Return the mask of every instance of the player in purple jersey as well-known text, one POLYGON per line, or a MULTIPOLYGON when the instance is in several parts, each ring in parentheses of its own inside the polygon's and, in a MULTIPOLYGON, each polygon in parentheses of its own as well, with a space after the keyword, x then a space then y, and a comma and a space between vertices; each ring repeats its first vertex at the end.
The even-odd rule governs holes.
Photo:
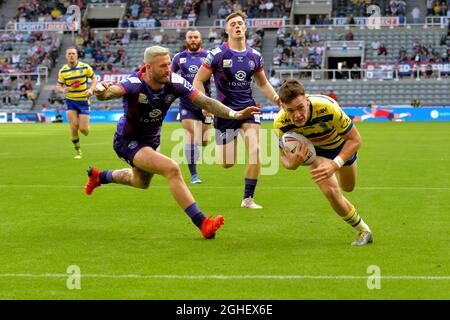
MULTIPOLYGON (((194 80, 194 87, 205 93, 204 84, 213 74, 217 92, 217 99, 232 109, 237 111, 256 104, 252 96, 251 84, 253 78, 265 96, 272 100, 281 108, 280 99, 266 77, 263 68, 263 58, 259 52, 247 46, 245 33, 247 30, 245 13, 238 11, 227 16, 225 30, 229 38, 228 42, 215 49, 211 50, 197 74, 194 80)), ((245 173, 245 189, 241 207, 247 208, 258 209, 262 207, 254 202, 253 198, 260 170, 259 142, 260 115, 253 115, 243 120, 229 120, 219 117, 215 117, 216 141, 219 160, 225 169, 232 167, 236 161, 237 134, 241 130, 243 131, 245 145, 249 155, 245 173)))
MULTIPOLYGON (((196 163, 200 157, 200 147, 208 145, 208 131, 212 116, 211 114, 204 115, 205 111, 198 107, 187 98, 180 97, 180 117, 182 125, 186 132, 185 141, 185 155, 188 163, 188 167, 191 175, 191 183, 200 183, 202 182, 198 174, 196 163)), ((199 31, 192 29, 187 32, 185 38, 186 46, 186 50, 176 54, 172 62, 172 72, 179 72, 182 77, 192 84, 194 78, 202 64, 203 60, 207 55, 207 50, 201 48, 202 44, 202 39, 199 31)), ((208 80, 205 84, 206 95, 210 96, 210 84, 208 80)))
POLYGON ((213 219, 205 217, 197 205, 192 195, 184 181, 179 167, 175 161, 157 152, 160 142, 160 132, 163 120, 170 106, 176 98, 183 96, 190 99, 199 107, 221 117, 233 119, 244 119, 260 111, 257 107, 251 107, 239 112, 234 111, 215 100, 208 97, 201 93, 179 75, 170 72, 171 62, 168 48, 157 46, 146 48, 144 56, 144 64, 140 71, 134 73, 126 80, 118 84, 100 82, 95 91, 97 99, 104 100, 123 98, 124 114, 117 124, 117 128, 114 138, 114 148, 118 156, 130 164, 132 168, 101 171, 96 168, 89 168, 88 173, 89 179, 85 186, 85 193, 91 195, 95 188, 108 183, 116 183, 144 189, 148 188, 154 174, 159 174, 167 179, 172 196, 201 231, 203 236, 208 239, 213 238, 217 230, 224 223, 224 219, 221 215, 213 219))

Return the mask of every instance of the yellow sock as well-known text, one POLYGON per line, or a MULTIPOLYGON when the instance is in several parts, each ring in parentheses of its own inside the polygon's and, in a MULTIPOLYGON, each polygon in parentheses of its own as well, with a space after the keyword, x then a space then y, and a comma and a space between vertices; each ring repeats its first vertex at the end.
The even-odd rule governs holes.
POLYGON ((80 151, 80 141, 78 135, 76 136, 72 136, 72 142, 74 145, 74 147, 78 154, 80 151))
POLYGON ((370 231, 370 229, 357 212, 355 208, 353 206, 351 210, 344 218, 343 216, 343 220, 359 231, 370 231))

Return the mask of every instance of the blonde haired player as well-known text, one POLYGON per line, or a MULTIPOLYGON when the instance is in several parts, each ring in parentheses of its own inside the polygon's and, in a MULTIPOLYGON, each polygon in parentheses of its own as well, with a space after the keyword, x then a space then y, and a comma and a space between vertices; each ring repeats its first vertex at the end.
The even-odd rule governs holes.
POLYGON ((117 125, 113 146, 118 157, 126 161, 131 167, 117 170, 101 170, 92 167, 88 171, 88 181, 85 186, 85 193, 90 196, 95 189, 105 184, 115 183, 143 189, 148 188, 155 174, 162 176, 167 180, 171 194, 175 200, 201 231, 204 238, 209 239, 214 238, 216 232, 224 222, 224 218, 219 215, 213 219, 207 218, 199 208, 184 180, 178 165, 174 160, 158 152, 160 144, 160 137, 163 121, 171 105, 177 98, 182 97, 189 99, 197 106, 219 116, 230 119, 244 119, 255 113, 259 113, 259 108, 253 106, 238 112, 232 110, 221 103, 204 95, 196 89, 186 80, 177 74, 171 72, 171 62, 169 49, 158 46, 152 46, 145 50, 143 67, 121 83, 102 83, 98 85, 95 92, 97 99, 106 100, 122 98, 124 113, 117 125))
MULTIPOLYGON (((357 240, 351 243, 355 246, 362 246, 373 242, 372 232, 369 227, 360 216, 353 205, 342 193, 341 189, 347 192, 353 191, 356 183, 357 168, 356 159, 358 150, 361 144, 361 136, 349 117, 345 114, 336 101, 324 95, 306 95, 302 84, 296 80, 288 80, 280 88, 279 95, 284 107, 278 114, 274 122, 274 126, 280 137, 287 132, 296 132, 302 134, 312 142, 316 150, 317 158, 309 167, 312 179, 318 186, 336 213, 346 222, 358 231, 357 240)), ((308 152, 307 144, 299 142, 295 152, 291 153, 287 148, 281 149, 280 158, 283 165, 288 169, 296 170, 307 158, 308 152)))

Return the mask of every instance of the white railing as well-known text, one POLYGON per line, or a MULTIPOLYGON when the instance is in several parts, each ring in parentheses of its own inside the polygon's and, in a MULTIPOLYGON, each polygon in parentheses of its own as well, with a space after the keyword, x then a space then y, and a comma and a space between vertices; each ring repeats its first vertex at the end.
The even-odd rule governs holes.
POLYGON ((449 24, 449 20, 450 18, 446 17, 434 16, 427 16, 425 20, 425 26, 438 26, 442 28, 446 28, 449 24))
POLYGON ((274 69, 281 79, 286 78, 298 78, 308 80, 312 82, 322 80, 328 80, 332 81, 341 80, 351 81, 356 80, 361 80, 365 81, 372 80, 380 81, 387 80, 391 80, 398 81, 402 79, 414 79, 417 81, 424 79, 442 80, 442 76, 447 76, 444 72, 438 69, 433 69, 431 76, 426 75, 426 71, 424 71, 419 68, 415 68, 410 75, 402 75, 397 68, 390 70, 379 70, 357 69, 274 69))
MULTIPOLYGON (((6 77, 15 77, 20 78, 27 77, 33 78, 31 77, 36 77, 36 85, 40 87, 42 78, 43 76, 46 84, 48 81, 48 71, 47 67, 38 67, 38 68, 37 72, 27 73, 16 72, 6 73, 0 73, 0 79, 2 79, 6 77)), ((20 81, 17 81, 17 89, 19 89, 22 84, 20 81)))

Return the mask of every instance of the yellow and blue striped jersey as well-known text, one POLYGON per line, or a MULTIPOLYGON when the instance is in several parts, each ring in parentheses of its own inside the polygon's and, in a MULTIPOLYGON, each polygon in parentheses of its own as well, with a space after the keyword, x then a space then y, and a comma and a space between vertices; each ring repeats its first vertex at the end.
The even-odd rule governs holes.
POLYGON ((88 101, 86 93, 88 86, 87 79, 94 77, 94 72, 92 68, 87 64, 79 61, 75 67, 73 68, 66 64, 59 70, 58 77, 58 83, 62 85, 71 86, 75 83, 76 86, 78 82, 78 87, 70 89, 66 95, 67 99, 78 101, 88 101))
POLYGON ((293 131, 301 134, 310 140, 315 147, 326 149, 335 149, 344 143, 342 136, 349 132, 353 126, 351 119, 346 115, 335 100, 327 96, 321 95, 307 95, 309 102, 309 107, 310 115, 308 120, 304 126, 300 127, 296 126, 290 119, 287 113, 284 110, 280 110, 274 121, 273 127, 277 130, 277 134, 281 137, 285 133, 289 131, 293 131))

